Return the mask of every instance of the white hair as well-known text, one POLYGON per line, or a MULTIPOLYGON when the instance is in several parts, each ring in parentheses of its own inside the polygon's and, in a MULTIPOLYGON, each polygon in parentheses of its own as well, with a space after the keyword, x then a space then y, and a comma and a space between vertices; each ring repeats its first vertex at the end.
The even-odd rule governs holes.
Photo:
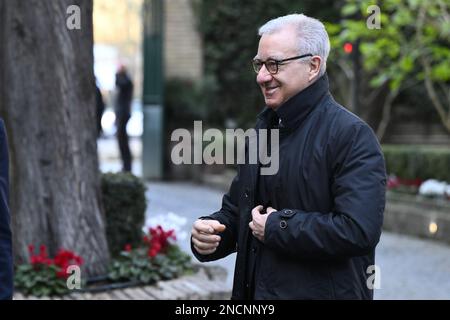
POLYGON ((330 49, 330 44, 328 35, 324 25, 318 20, 307 16, 303 14, 289 14, 291 15, 282 16, 269 21, 259 28, 258 32, 260 36, 267 34, 271 34, 279 31, 288 25, 292 25, 296 27, 298 38, 298 44, 299 54, 313 54, 321 57, 322 63, 320 68, 319 77, 325 73, 326 69, 326 63, 330 49))

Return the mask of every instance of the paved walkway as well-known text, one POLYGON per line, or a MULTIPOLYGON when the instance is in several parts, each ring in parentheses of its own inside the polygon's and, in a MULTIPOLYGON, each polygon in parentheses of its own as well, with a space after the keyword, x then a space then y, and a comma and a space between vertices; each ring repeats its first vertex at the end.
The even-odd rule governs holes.
POLYGON ((450 299, 450 246, 429 240, 425 240, 384 232, 377 250, 376 263, 381 269, 381 289, 375 291, 375 299, 450 299))

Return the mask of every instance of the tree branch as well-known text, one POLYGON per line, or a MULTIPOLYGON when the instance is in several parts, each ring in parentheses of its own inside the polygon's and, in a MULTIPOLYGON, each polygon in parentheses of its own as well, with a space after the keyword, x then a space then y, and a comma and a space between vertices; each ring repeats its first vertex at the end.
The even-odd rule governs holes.
MULTIPOLYGON (((444 106, 441 102, 438 96, 432 81, 431 74, 431 67, 428 57, 423 56, 419 59, 425 73, 425 78, 424 80, 426 89, 429 97, 433 105, 437 111, 440 118, 442 122, 446 129, 450 132, 450 109, 448 115, 444 106)), ((422 29, 424 24, 426 15, 425 7, 426 6, 422 5, 419 11, 418 18, 416 26, 416 36, 419 44, 423 43, 422 33, 422 29)))
POLYGON ((371 105, 375 100, 381 92, 383 92, 384 89, 386 84, 388 83, 388 79, 386 79, 381 85, 373 90, 370 94, 366 100, 365 106, 366 105, 371 105))
POLYGON ((396 89, 397 90, 390 91, 386 99, 383 104, 382 119, 379 124, 377 129, 376 134, 380 142, 381 142, 384 137, 385 134, 390 121, 391 116, 392 104, 394 100, 398 95, 400 90, 396 89))
POLYGON ((450 15, 448 11, 447 12, 448 7, 442 2, 444 1, 439 0, 438 2, 440 9, 440 13, 442 18, 447 21, 450 21, 450 15))

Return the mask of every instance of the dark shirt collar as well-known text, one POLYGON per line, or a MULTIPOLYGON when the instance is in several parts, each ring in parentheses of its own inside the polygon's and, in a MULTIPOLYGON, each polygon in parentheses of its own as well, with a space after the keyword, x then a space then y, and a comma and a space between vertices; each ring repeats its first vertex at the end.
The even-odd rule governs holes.
POLYGON ((278 119, 281 119, 281 127, 292 130, 298 127, 309 114, 318 104, 321 99, 329 90, 329 86, 327 74, 326 73, 314 83, 305 89, 295 95, 275 110, 267 107, 258 115, 258 118, 262 118, 264 120, 270 125, 278 122, 278 119))

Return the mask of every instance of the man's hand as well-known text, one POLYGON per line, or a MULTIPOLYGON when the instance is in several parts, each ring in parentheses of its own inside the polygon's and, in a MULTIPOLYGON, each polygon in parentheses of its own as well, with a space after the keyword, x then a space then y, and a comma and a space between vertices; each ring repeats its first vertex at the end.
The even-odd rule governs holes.
POLYGON ((259 205, 252 209, 252 220, 249 224, 249 226, 252 231, 253 236, 255 236, 259 241, 264 242, 265 229, 265 225, 268 217, 271 213, 277 211, 277 210, 271 207, 268 207, 266 211, 268 213, 264 214, 260 214, 263 209, 263 205, 259 205))
POLYGON ((217 220, 205 220, 197 219, 193 225, 192 232, 192 240, 195 250, 199 253, 203 255, 207 255, 215 252, 220 242, 221 238, 217 233, 220 233, 224 231, 226 227, 217 220))

